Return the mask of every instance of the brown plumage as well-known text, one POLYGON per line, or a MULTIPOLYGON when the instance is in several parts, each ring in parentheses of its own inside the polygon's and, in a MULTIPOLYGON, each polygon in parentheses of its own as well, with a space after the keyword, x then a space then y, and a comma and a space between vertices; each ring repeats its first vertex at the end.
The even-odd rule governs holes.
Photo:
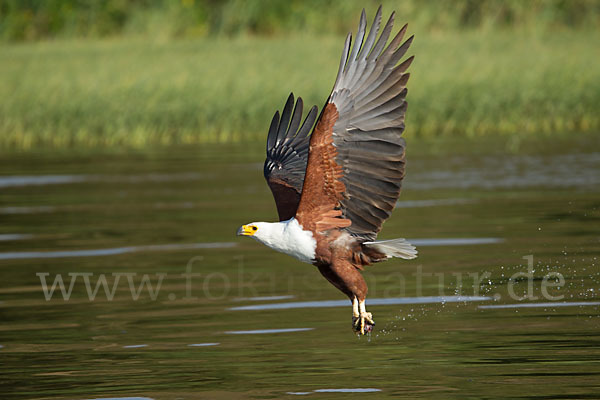
POLYGON ((310 143, 308 160, 304 182, 304 189, 302 193, 296 214, 296 218, 303 227, 311 231, 315 235, 320 235, 333 229, 344 228, 351 226, 351 221, 342 217, 342 212, 339 208, 343 195, 346 190, 345 185, 341 180, 343 173, 341 166, 336 163, 337 150, 333 144, 333 127, 339 116, 335 105, 330 103, 325 108, 313 132, 310 143))
POLYGON ((381 19, 381 6, 367 36, 365 11, 361 15, 356 43, 351 47, 351 34, 347 36, 335 85, 310 136, 309 132, 315 122, 317 110, 313 107, 300 127, 303 104, 300 97, 293 108, 294 98, 291 94, 280 116, 275 114, 269 130, 264 174, 275 200, 281 222, 273 224, 257 223, 242 226, 240 234, 249 235, 273 248, 315 265, 326 279, 351 299, 353 306, 353 328, 362 334, 369 331, 374 323, 371 315, 365 308, 367 285, 360 272, 364 266, 393 257, 416 258, 416 250, 403 239, 375 241, 384 221, 390 217, 398 198, 405 171, 405 142, 401 137, 404 127, 408 75, 406 71, 412 61, 413 56, 398 64, 412 42, 412 37, 401 44, 406 30, 406 24, 387 45, 393 25, 393 13, 378 37, 381 19))

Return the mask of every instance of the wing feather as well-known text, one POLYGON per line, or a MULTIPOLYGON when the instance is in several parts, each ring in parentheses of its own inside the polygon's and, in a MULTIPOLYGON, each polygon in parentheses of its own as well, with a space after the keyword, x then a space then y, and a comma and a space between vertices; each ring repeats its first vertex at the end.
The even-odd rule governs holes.
POLYGON ((381 22, 381 6, 368 33, 364 9, 361 15, 357 33, 357 39, 352 46, 351 34, 346 39, 335 84, 311 137, 303 193, 295 216, 304 227, 318 234, 327 229, 343 229, 363 241, 371 241, 375 239, 384 221, 389 218, 399 196, 405 169, 405 142, 402 137, 406 108, 407 83, 409 75, 406 71, 412 62, 413 56, 398 65, 412 42, 412 37, 402 43, 407 28, 405 24, 389 42, 394 22, 393 12, 377 39, 381 22))
POLYGON ((344 229, 354 236, 367 240, 374 240, 384 221, 390 216, 399 195, 405 171, 405 141, 401 137, 404 130, 404 123, 407 106, 406 99, 407 91, 406 86, 409 76, 406 72, 412 62, 413 56, 401 62, 412 42, 413 36, 403 42, 407 29, 406 24, 390 40, 395 16, 394 12, 381 31, 379 38, 375 40, 381 25, 381 8, 379 8, 368 34, 366 27, 366 17, 362 13, 359 24, 357 38, 352 47, 345 45, 338 73, 338 78, 328 102, 334 104, 340 115, 333 128, 333 140, 337 153, 335 161, 344 170, 340 181, 345 185, 345 193, 338 206, 342 213, 340 217, 350 219, 353 223, 344 229))
POLYGON ((288 220, 296 214, 302 191, 309 151, 310 133, 317 117, 317 107, 313 105, 301 126, 303 107, 303 100, 299 97, 294 108, 294 97, 291 93, 281 114, 277 111, 272 119, 267 140, 267 155, 264 165, 264 176, 272 192, 277 208, 280 220, 288 220))

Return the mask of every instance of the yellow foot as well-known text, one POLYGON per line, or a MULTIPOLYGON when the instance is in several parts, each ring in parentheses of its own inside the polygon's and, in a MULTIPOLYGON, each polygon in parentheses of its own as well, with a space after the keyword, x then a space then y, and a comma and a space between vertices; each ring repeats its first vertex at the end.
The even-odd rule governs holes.
POLYGON ((372 332, 375 323, 370 312, 363 312, 358 316, 352 316, 352 322, 353 330, 361 335, 372 332))

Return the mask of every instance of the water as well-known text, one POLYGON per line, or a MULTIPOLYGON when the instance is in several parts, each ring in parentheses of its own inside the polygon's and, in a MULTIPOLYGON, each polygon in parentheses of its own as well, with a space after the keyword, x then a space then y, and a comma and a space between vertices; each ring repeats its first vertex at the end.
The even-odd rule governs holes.
MULTIPOLYGON (((449 303, 461 303, 484 301, 490 301, 494 298, 483 296, 420 296, 418 297, 384 298, 369 298, 369 305, 402 305, 427 304, 438 303, 442 304, 449 303)), ((283 309, 316 308, 348 307, 348 300, 325 300, 323 301, 289 302, 281 303, 261 304, 233 307, 229 310, 264 310, 283 309)))
POLYGON ((5 252, 0 254, 0 260, 23 259, 50 258, 83 257, 109 256, 127 253, 161 251, 178 250, 201 249, 221 249, 235 247, 237 243, 227 242, 221 243, 200 243, 178 244, 149 245, 143 246, 133 246, 112 248, 77 250, 29 252, 5 252))
POLYGON ((267 249, 252 240, 234 236, 240 224, 275 218, 274 204, 261 176, 260 155, 249 148, 213 148, 115 154, 17 154, 0 158, 0 384, 3 399, 52 398, 77 399, 136 398, 331 398, 336 397, 452 399, 479 398, 598 398, 600 394, 600 194, 598 153, 498 156, 411 157, 405 189, 392 218, 385 225, 380 238, 405 237, 419 248, 419 258, 410 261, 392 260, 365 270, 370 292, 367 304, 377 324, 371 336, 358 338, 352 333, 350 303, 323 279, 314 268, 267 249))
POLYGON ((506 304, 484 305, 477 306, 481 309, 501 309, 534 308, 545 308, 568 307, 591 307, 600 306, 600 301, 587 301, 583 302, 575 301, 570 302, 542 302, 528 303, 506 304))
POLYGON ((264 329, 250 330, 232 331, 228 331, 224 334, 241 335, 267 334, 283 333, 300 332, 310 331, 315 328, 288 328, 286 329, 264 329))

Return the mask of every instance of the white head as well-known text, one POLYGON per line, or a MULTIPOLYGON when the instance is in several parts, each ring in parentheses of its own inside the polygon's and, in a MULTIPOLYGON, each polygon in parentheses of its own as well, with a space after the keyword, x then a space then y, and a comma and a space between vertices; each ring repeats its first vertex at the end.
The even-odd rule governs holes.
POLYGON ((278 222, 274 223, 262 222, 254 222, 249 224, 243 225, 237 230, 237 235, 246 236, 250 236, 260 242, 272 248, 272 243, 282 239, 281 237, 284 226, 278 222))
POLYGON ((293 217, 291 220, 271 223, 265 222, 255 222, 241 226, 237 232, 237 235, 250 236, 267 246, 273 249, 292 256, 304 262, 311 263, 315 257, 316 241, 310 231, 305 231, 293 217))

